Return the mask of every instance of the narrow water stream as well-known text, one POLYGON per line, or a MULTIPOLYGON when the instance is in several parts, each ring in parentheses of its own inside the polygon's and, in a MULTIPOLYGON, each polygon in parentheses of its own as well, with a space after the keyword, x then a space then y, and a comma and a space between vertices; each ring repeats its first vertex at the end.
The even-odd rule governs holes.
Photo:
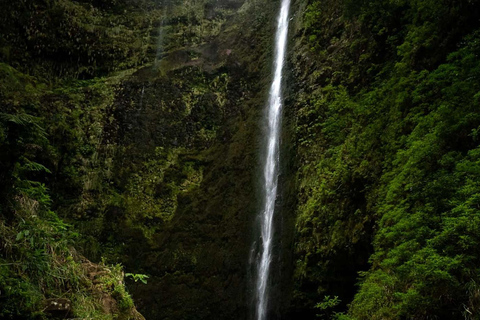
POLYGON ((260 216, 261 244, 261 254, 257 263, 256 296, 256 319, 261 320, 266 319, 269 300, 268 286, 272 257, 273 231, 273 221, 275 205, 277 194, 279 158, 279 145, 281 124, 282 102, 282 77, 285 57, 286 53, 289 17, 290 0, 282 0, 278 21, 275 42, 274 75, 269 94, 268 107, 266 118, 267 131, 266 156, 264 164, 264 182, 263 186, 264 192, 263 209, 260 216))

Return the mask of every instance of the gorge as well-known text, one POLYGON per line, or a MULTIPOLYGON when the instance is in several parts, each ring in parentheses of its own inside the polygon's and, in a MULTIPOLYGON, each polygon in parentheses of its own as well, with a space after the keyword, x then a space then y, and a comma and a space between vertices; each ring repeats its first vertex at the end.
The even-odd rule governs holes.
POLYGON ((480 205, 480 137, 480 6, 477 0, 359 0, 31 0, 0 2, 0 319, 253 319, 258 320, 321 319, 356 320, 387 319, 478 319, 480 315, 480 205))

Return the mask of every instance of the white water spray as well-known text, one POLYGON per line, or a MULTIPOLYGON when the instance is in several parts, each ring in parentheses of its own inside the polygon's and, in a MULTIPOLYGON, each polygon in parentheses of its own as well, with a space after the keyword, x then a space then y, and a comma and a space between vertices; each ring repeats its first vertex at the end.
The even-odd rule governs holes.
POLYGON ((164 52, 165 23, 167 18, 168 4, 166 0, 161 1, 162 7, 162 14, 159 27, 158 30, 157 49, 156 53, 154 66, 157 67, 159 62, 161 59, 164 52))
POLYGON ((273 227, 273 221, 275 202, 277 194, 279 155, 279 146, 282 105, 282 75, 286 53, 289 16, 290 0, 282 0, 278 21, 275 43, 274 77, 270 88, 267 115, 267 150, 264 169, 264 194, 265 194, 263 211, 260 220, 262 250, 257 272, 256 291, 256 315, 258 320, 262 320, 266 319, 268 303, 268 282, 272 257, 273 227))

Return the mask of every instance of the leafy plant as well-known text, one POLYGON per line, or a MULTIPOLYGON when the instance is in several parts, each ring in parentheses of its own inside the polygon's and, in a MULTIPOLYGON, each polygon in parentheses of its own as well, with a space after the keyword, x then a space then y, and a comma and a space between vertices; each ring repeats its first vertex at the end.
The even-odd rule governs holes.
POLYGON ((137 282, 139 281, 145 284, 147 284, 147 280, 149 277, 147 275, 143 274, 138 274, 126 273, 125 276, 128 277, 132 278, 135 282, 137 282))

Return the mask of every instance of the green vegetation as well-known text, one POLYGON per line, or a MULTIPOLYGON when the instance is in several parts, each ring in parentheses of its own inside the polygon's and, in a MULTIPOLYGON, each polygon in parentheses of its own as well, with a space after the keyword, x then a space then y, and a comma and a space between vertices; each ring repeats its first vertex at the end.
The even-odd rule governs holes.
MULTIPOLYGON (((479 101, 480 88, 478 80, 480 75, 478 10, 473 3, 462 1, 455 4, 443 1, 377 1, 334 3, 326 1, 311 1, 305 15, 304 43, 310 57, 316 59, 314 73, 306 76, 309 82, 308 92, 299 96, 296 131, 298 156, 298 183, 300 194, 298 206, 296 252, 297 259, 295 304, 313 306, 325 295, 336 295, 347 304, 351 319, 477 319, 479 314, 476 284, 479 280, 477 249, 479 245, 477 222, 480 213, 477 206, 479 173, 479 146, 477 132, 480 124, 479 101), (334 23, 330 23, 331 16, 337 16, 334 23)), ((345 310, 345 304, 337 309, 345 310)))
MULTIPOLYGON (((51 142, 52 133, 45 130, 46 119, 26 113, 41 114, 41 100, 52 93, 46 84, 37 83, 35 78, 21 73, 6 64, 0 64, 2 78, 0 85, 4 107, 0 116, 1 171, 2 187, 0 198, 0 213, 2 217, 0 224, 0 240, 2 247, 0 258, 0 288, 1 294, 0 307, 0 318, 5 319, 43 319, 52 315, 48 309, 48 302, 54 299, 61 299, 71 305, 62 315, 86 318, 105 319, 121 318, 126 319, 143 319, 133 308, 133 303, 123 284, 123 278, 119 265, 114 269, 101 265, 94 265, 77 253, 73 247, 80 236, 52 210, 53 201, 44 182, 49 182, 53 172, 52 162, 56 161, 58 154, 51 142), (106 285, 101 287, 96 286, 96 281, 105 281, 106 285), (94 279, 94 270, 105 274, 94 279), (109 298, 112 308, 105 308, 104 304, 109 298), (112 298, 105 296, 111 294, 112 298)), ((66 127, 67 123, 57 122, 57 125, 66 127)), ((56 130, 54 126, 48 126, 49 129, 56 130)), ((69 132, 74 132, 71 127, 69 132)))
POLYGON ((147 279, 150 278, 146 275, 142 274, 138 274, 126 273, 125 276, 127 277, 131 277, 135 282, 140 281, 145 284, 147 284, 147 279))
MULTIPOLYGON (((85 173, 98 164, 90 160, 101 139, 101 129, 105 108, 112 103, 113 86, 119 77, 74 80, 71 76, 101 74, 112 67, 104 64, 105 69, 95 67, 91 62, 76 60, 80 56, 85 57, 85 44, 80 44, 81 40, 58 33, 83 32, 92 38, 94 32, 109 33, 87 20, 97 18, 83 11, 96 9, 72 2, 61 1, 30 3, 20 1, 2 4, 0 19, 3 23, 0 39, 2 50, 0 69, 0 178, 2 182, 0 189, 0 242, 2 246, 0 253, 0 319, 42 319, 54 317, 74 317, 104 319, 144 319, 136 311, 123 283, 123 274, 120 266, 109 267, 102 263, 92 264, 75 250, 82 238, 73 225, 63 222, 73 217, 59 217, 58 205, 92 182, 85 178, 85 173), (62 188, 65 193, 59 193, 57 188, 62 188), (63 302, 65 309, 58 309, 63 302)), ((89 50, 113 62, 112 51, 95 52, 94 45, 88 45, 89 50)))
POLYGON ((221 317, 228 319, 247 312, 245 295, 249 227, 254 206, 252 185, 256 168, 255 147, 257 140, 259 106, 263 100, 260 77, 267 60, 258 58, 267 50, 271 39, 262 28, 270 13, 254 14, 256 8, 236 0, 220 4, 201 0, 187 3, 176 1, 142 1, 54 0, 49 1, 16 1, 0 5, 0 54, 0 179, 1 220, 9 231, 4 237, 15 245, 26 245, 24 249, 0 249, 6 270, 1 281, 13 292, 3 300, 4 287, 0 287, 0 317, 20 318, 55 317, 43 306, 53 299, 68 299, 72 309, 67 317, 106 319, 140 318, 133 307, 134 301, 144 315, 153 319, 169 317, 187 319, 221 317), (18 203, 36 203, 46 198, 42 211, 26 214, 29 220, 16 214, 18 203), (118 262, 129 272, 126 276, 129 295, 123 283, 123 276, 118 262), (41 265, 41 270, 19 267, 27 262, 41 265), (250 26, 247 34, 233 37, 244 25, 250 26), (249 40, 252 34, 258 34, 257 50, 249 40), (157 58, 157 46, 163 36, 162 53, 157 58), (105 266, 104 259, 116 265, 105 266))
MULTIPOLYGON (((43 319, 55 317, 106 319, 142 319, 133 304, 149 319, 244 319, 249 314, 248 262, 254 218, 258 210, 257 182, 262 128, 259 121, 268 88, 277 1, 208 0, 188 1, 18 0, 0 4, 0 288, 0 319, 43 319), (68 310, 51 310, 49 302, 68 301, 68 310)), ((285 313, 293 319, 478 319, 480 315, 480 188, 480 11, 477 1, 349 0, 298 0, 293 3, 286 97, 282 159, 281 207, 277 229, 282 260, 274 271, 272 313, 285 313)))

